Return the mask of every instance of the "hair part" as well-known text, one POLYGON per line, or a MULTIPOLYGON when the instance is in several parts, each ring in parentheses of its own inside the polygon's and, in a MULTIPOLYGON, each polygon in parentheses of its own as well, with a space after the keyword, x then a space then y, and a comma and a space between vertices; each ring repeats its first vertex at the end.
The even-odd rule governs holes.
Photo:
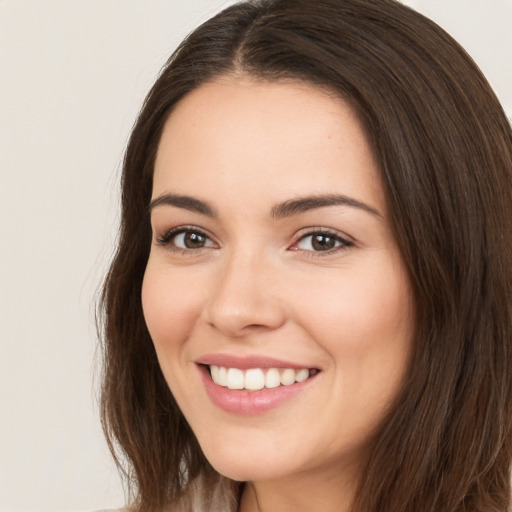
POLYGON ((461 47, 433 22, 393 0, 272 0, 242 2, 226 9, 194 31, 172 55, 146 99, 129 140, 123 165, 120 232, 118 248, 104 285, 101 302, 104 373, 102 392, 102 421, 111 450, 132 486, 135 510, 155 512, 172 503, 190 504, 193 496, 204 495, 205 503, 225 499, 235 511, 241 486, 218 475, 205 458, 194 435, 175 402, 160 369, 142 313, 141 287, 152 238, 147 208, 151 198, 154 161, 163 127, 176 104, 189 92, 220 77, 239 76, 262 81, 296 80, 317 86, 347 101, 358 115, 378 161, 396 237, 413 283, 418 310, 417 333, 411 368, 400 393, 372 442, 372 452, 360 482, 353 512, 466 512, 504 512, 510 508, 510 482, 512 411, 510 344, 512 337, 512 132, 503 110, 483 75, 461 47))

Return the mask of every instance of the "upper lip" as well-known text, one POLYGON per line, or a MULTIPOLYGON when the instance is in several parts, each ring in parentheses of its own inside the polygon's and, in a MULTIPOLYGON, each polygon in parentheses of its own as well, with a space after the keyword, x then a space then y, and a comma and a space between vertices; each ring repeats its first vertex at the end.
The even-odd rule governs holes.
POLYGON ((295 369, 314 368, 314 366, 306 365, 283 360, 265 356, 255 355, 239 356, 222 353, 215 353, 202 356, 195 361, 197 364, 208 365, 212 365, 230 368, 236 368, 244 370, 254 368, 290 368, 295 369))

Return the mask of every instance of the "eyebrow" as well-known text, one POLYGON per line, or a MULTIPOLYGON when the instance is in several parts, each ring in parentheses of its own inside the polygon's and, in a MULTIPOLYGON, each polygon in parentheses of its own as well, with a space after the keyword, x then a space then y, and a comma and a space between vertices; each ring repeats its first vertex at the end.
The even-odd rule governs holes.
POLYGON ((378 210, 363 202, 347 196, 338 194, 328 194, 326 195, 318 195, 301 197, 296 199, 288 200, 273 207, 271 211, 271 216, 276 219, 284 218, 315 209, 332 206, 346 206, 363 210, 378 217, 383 218, 383 216, 378 210))
POLYGON ((210 217, 217 217, 217 212, 210 204, 206 202, 189 196, 169 193, 158 197, 156 199, 152 200, 149 206, 149 213, 155 208, 162 205, 173 206, 191 211, 210 217))
MULTIPOLYGON (((283 202, 276 205, 271 209, 271 217, 275 219, 280 219, 296 215, 311 210, 332 206, 346 206, 359 209, 383 219, 383 215, 376 209, 363 202, 347 196, 338 194, 305 196, 283 202)), ((205 201, 199 199, 184 195, 168 193, 160 196, 151 201, 149 208, 149 212, 159 206, 164 205, 178 207, 210 217, 217 217, 217 213, 214 207, 205 201)))

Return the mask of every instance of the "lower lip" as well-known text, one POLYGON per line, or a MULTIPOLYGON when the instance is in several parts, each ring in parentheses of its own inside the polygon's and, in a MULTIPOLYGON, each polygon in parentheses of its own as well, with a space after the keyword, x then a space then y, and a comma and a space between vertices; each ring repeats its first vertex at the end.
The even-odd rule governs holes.
POLYGON ((199 368, 202 380, 210 400, 218 407, 227 412, 240 415, 251 416, 263 413, 279 406, 306 390, 309 385, 316 379, 319 374, 310 377, 304 381, 286 386, 282 385, 275 388, 264 388, 258 391, 238 390, 232 390, 214 383, 206 366, 200 365, 199 368))

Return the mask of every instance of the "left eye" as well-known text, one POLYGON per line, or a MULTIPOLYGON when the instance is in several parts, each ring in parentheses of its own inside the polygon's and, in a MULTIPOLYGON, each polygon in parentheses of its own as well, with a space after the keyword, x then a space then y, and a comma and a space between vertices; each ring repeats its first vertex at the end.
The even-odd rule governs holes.
POLYGON ((172 250, 191 250, 212 247, 216 247, 216 245, 208 235, 198 229, 186 228, 181 227, 181 228, 172 229, 156 239, 157 244, 164 247, 167 247, 172 250))
POLYGON ((192 231, 184 231, 177 233, 173 236, 172 240, 175 247, 183 249, 197 249, 206 247, 210 247, 214 246, 213 242, 204 234, 200 232, 192 231))
POLYGON ((313 233, 302 237, 297 243, 295 247, 300 250, 320 252, 325 252, 344 246, 348 246, 351 244, 339 236, 329 233, 313 233))

